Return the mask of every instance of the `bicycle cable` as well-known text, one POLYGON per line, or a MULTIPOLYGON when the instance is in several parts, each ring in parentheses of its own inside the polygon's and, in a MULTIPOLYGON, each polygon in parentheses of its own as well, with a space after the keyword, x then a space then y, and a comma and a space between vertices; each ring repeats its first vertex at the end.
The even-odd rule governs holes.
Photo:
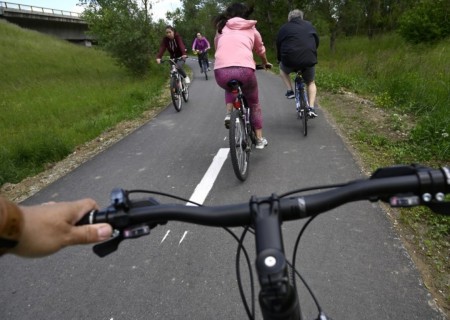
MULTIPOLYGON (((298 292, 297 288, 296 279, 297 275, 309 293, 315 304, 318 310, 319 314, 323 314, 323 310, 317 298, 305 279, 298 271, 296 268, 296 258, 301 238, 309 225, 319 214, 316 214, 307 220, 307 221, 303 226, 298 235, 294 246, 292 260, 292 264, 287 261, 288 265, 290 266, 291 272, 291 277, 295 291, 298 292)), ((328 189, 341 187, 347 184, 334 184, 336 185, 321 186, 311 187, 294 190, 283 194, 278 197, 282 198, 293 194, 300 193, 322 189, 328 189)))
MULTIPOLYGON (((226 231, 235 239, 238 244, 238 249, 236 255, 236 270, 238 286, 242 302, 249 318, 250 319, 254 319, 255 311, 255 294, 253 273, 251 268, 251 264, 248 252, 243 244, 244 239, 247 232, 250 226, 242 226, 244 230, 240 238, 232 231, 227 227, 221 227, 226 231), (249 272, 250 280, 251 296, 252 306, 250 311, 245 294, 243 288, 242 281, 240 273, 240 266, 239 264, 241 251, 243 251, 248 268, 249 272)), ((196 205, 200 207, 203 205, 191 200, 186 199, 175 195, 163 192, 150 190, 138 189, 126 191, 127 195, 139 193, 159 195, 189 203, 196 205)))
POLYGON ((249 257, 244 245, 243 244, 246 235, 249 230, 250 226, 245 226, 241 236, 238 243, 239 243, 238 249, 236 253, 236 271, 238 286, 241 297, 243 303, 249 319, 255 319, 255 293, 253 276, 253 272, 251 268, 251 265, 249 257), (249 272, 250 279, 251 301, 252 308, 251 312, 250 312, 245 295, 243 288, 241 276, 240 271, 240 253, 242 249, 245 255, 249 272))
MULTIPOLYGON (((243 244, 247 232, 254 233, 250 226, 242 226, 244 229, 240 238, 232 231, 226 227, 222 227, 237 241, 238 245, 236 256, 236 273, 239 293, 240 293, 242 303, 249 319, 255 319, 255 293, 253 273, 248 252, 243 244), (243 287, 240 271, 240 257, 241 251, 243 251, 249 272, 250 279, 251 301, 251 311, 248 304, 243 287)), ((318 215, 314 215, 307 221, 300 231, 296 240, 293 252, 292 263, 287 260, 286 261, 291 271, 291 278, 294 289, 297 293, 296 277, 298 277, 308 291, 316 306, 320 314, 323 314, 322 308, 319 303, 317 298, 311 288, 303 277, 296 268, 296 258, 300 241, 307 227, 318 215)), ((202 208, 203 205, 191 200, 168 193, 158 191, 139 189, 126 191, 126 195, 139 193, 159 195, 185 202, 193 204, 202 208)), ((346 184, 335 184, 337 185, 320 186, 298 189, 280 195, 279 198, 285 197, 289 195, 321 189, 330 189, 344 186, 346 184)))

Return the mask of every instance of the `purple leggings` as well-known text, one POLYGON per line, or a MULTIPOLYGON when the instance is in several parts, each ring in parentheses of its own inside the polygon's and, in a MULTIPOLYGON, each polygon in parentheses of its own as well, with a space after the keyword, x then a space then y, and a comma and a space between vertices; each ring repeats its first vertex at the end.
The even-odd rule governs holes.
POLYGON ((225 103, 233 103, 236 97, 236 95, 232 93, 230 88, 227 85, 228 81, 233 80, 239 80, 242 84, 241 88, 251 109, 251 118, 252 126, 256 129, 262 129, 262 111, 259 103, 258 88, 257 80, 253 69, 244 67, 228 67, 214 70, 215 78, 218 85, 225 90, 225 103))

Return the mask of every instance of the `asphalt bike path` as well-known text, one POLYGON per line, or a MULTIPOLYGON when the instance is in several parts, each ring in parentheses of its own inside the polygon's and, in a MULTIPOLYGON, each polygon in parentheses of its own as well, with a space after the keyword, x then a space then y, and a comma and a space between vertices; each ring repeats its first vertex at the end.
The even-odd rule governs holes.
MULTIPOLYGON (((181 112, 177 113, 171 104, 151 121, 103 152, 24 202, 28 204, 92 197, 102 206, 108 205, 110 191, 116 187, 162 191, 209 205, 229 204, 248 201, 251 195, 265 196, 275 193, 281 194, 293 189, 348 181, 362 176, 357 164, 319 106, 319 117, 308 122, 308 137, 302 135, 301 123, 296 117, 294 101, 284 98, 285 88, 278 76, 267 71, 257 71, 264 122, 264 133, 270 144, 263 150, 253 150, 250 161, 250 172, 247 181, 241 182, 235 177, 228 152, 228 133, 223 124, 225 112, 222 89, 216 85, 213 72, 209 72, 209 81, 200 73, 197 61, 190 58, 188 64, 193 70, 189 102, 184 104, 181 112)), ((1 257, 0 319, 246 319, 237 288, 235 270, 236 241, 220 228, 209 228, 182 223, 170 223, 152 230, 149 236, 122 242, 118 251, 104 258, 96 257, 89 246, 70 247, 48 258, 32 260, 9 256, 1 257)), ((346 205, 318 217, 307 229, 297 256, 297 267, 314 291, 325 311, 334 319, 440 319, 444 318, 432 307, 432 298, 426 290, 415 267, 385 214, 377 204, 359 202, 346 205)), ((283 223, 284 241, 287 257, 291 260, 294 242, 304 221, 283 223)), ((312 301, 299 282, 301 306, 307 320, 317 315, 312 301)), ((253 265, 254 257, 253 238, 249 235, 246 241, 253 265)), ((247 268, 241 263, 242 277, 249 297, 247 268)), ((154 197, 165 202, 178 202, 167 198, 154 197)))

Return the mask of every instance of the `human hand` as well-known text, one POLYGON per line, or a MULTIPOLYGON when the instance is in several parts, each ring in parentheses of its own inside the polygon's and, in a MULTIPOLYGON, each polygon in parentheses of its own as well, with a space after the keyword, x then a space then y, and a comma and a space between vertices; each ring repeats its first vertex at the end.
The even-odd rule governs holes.
POLYGON ((159 65, 161 63, 161 59, 157 58, 156 61, 159 65))
POLYGON ((29 207, 23 206, 20 207, 24 219, 22 232, 17 246, 7 252, 25 257, 42 257, 54 253, 67 246, 81 244, 87 244, 94 243, 106 240, 110 238, 112 233, 112 227, 108 224, 99 224, 76 226, 74 225, 88 212, 98 208, 96 202, 90 198, 71 202, 48 203, 29 207))

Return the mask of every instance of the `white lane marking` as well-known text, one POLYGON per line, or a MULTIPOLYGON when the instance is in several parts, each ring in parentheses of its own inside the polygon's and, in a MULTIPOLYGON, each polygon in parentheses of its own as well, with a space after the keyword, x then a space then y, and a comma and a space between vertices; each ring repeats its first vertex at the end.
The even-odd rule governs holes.
POLYGON ((181 243, 184 239, 188 232, 189 231, 185 231, 180 241, 179 242, 179 246, 181 243))
MULTIPOLYGON (((213 185, 224 163, 228 156, 230 148, 221 148, 215 156, 210 166, 203 177, 199 184, 198 184, 190 198, 190 200, 200 204, 203 204, 213 185)), ((181 244, 189 231, 185 231, 182 237, 179 242, 179 246, 181 244)), ((168 230, 160 243, 163 243, 168 236, 171 230, 168 230)), ((192 206, 196 206, 189 202, 185 205, 192 206)))
MULTIPOLYGON (((213 185, 228 155, 230 148, 221 148, 216 155, 213 160, 210 166, 203 177, 199 184, 198 184, 190 198, 190 200, 200 204, 203 204, 213 185)), ((185 205, 190 206, 196 206, 189 202, 185 205)))
POLYGON ((160 244, 165 241, 165 240, 169 234, 170 232, 170 230, 168 230, 160 243, 160 244))

